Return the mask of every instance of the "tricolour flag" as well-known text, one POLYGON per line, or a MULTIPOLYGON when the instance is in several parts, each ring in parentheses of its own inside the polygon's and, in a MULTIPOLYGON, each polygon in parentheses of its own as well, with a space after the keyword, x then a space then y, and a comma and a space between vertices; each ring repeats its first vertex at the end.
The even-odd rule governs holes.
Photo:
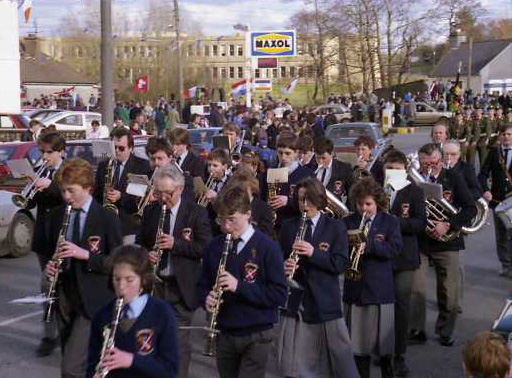
POLYGON ((195 86, 183 91, 183 96, 185 99, 192 98, 196 98, 197 96, 197 91, 198 87, 196 86, 195 86))
POLYGON ((242 79, 244 80, 241 80, 232 84, 231 88, 231 92, 232 96, 241 96, 245 94, 246 94, 246 79, 242 79))
POLYGON ((147 91, 149 88, 149 83, 148 76, 143 76, 141 77, 136 79, 134 87, 134 91, 147 91))
POLYGON ((292 78, 287 84, 283 90, 281 91, 285 94, 289 94, 293 92, 294 91, 297 84, 298 79, 296 78, 292 78))
POLYGON ((21 0, 21 2, 19 2, 19 4, 18 8, 22 8, 22 10, 26 25, 29 21, 32 8, 32 0, 21 0))

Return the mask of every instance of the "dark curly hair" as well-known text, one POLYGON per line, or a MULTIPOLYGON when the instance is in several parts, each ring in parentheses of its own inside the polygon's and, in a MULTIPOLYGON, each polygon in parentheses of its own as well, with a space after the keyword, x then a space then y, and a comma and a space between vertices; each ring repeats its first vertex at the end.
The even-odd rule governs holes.
POLYGON ((351 203, 356 207, 357 202, 364 199, 368 196, 372 197, 376 203, 378 212, 386 211, 388 208, 388 198, 387 196, 379 184, 371 177, 367 177, 360 180, 351 187, 350 193, 351 203))
POLYGON ((133 270, 141 279, 141 285, 144 293, 150 293, 155 279, 152 269, 152 266, 148 258, 148 251, 141 246, 132 244, 133 245, 124 245, 120 246, 114 250, 112 255, 108 259, 109 272, 108 287, 110 290, 114 291, 113 280, 113 273, 115 265, 123 264, 129 264, 133 270))

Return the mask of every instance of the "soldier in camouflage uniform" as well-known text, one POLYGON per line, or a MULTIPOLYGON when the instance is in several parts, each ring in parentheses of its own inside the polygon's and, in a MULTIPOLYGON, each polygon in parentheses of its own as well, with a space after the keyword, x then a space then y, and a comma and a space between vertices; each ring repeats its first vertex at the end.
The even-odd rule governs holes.
POLYGON ((474 164, 475 159, 476 147, 476 143, 477 139, 476 139, 474 134, 475 130, 476 119, 474 118, 474 114, 470 108, 467 108, 465 114, 465 120, 464 118, 466 133, 465 131, 466 137, 467 148, 466 153, 466 161, 471 164, 474 164))
POLYGON ((451 139, 455 139, 459 141, 460 145, 461 158, 465 161, 468 144, 468 140, 466 132, 467 131, 463 113, 459 109, 455 114, 451 124, 450 133, 451 139))
MULTIPOLYGON (((498 131, 503 123, 498 120, 496 113, 497 108, 489 107, 488 110, 487 125, 488 143, 487 148, 493 147, 497 143, 498 137, 498 131)), ((502 121, 503 119, 503 113, 502 115, 502 121)))

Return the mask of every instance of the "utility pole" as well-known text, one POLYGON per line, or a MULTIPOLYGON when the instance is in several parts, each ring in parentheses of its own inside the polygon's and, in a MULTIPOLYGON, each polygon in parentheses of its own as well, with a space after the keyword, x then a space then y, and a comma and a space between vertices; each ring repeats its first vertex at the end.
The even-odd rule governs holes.
POLYGON ((100 0, 101 16, 101 102, 102 122, 111 130, 113 126, 114 111, 112 73, 113 62, 112 31, 112 14, 111 10, 112 0, 100 0))
POLYGON ((473 40, 473 36, 470 36, 469 39, 469 43, 468 62, 467 83, 467 89, 470 90, 471 88, 471 82, 472 64, 472 60, 473 40))
MULTIPOLYGON (((177 55, 178 87, 178 91, 179 101, 180 105, 179 114, 182 114, 182 110, 184 106, 183 91, 183 72, 182 51, 182 47, 180 41, 180 22, 179 11, 178 0, 174 0, 175 25, 176 36, 177 46, 177 55)), ((183 120, 188 121, 189 120, 183 120)))

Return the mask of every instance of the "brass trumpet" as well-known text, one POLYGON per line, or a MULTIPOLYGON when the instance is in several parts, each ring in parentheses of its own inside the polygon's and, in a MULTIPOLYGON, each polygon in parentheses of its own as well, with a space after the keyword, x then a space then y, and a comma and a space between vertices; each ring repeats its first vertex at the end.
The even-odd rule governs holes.
POLYGON ((348 243, 352 246, 352 250, 350 256, 350 267, 346 270, 345 274, 345 278, 351 281, 359 281, 362 276, 362 272, 358 268, 359 262, 362 254, 364 253, 366 245, 367 237, 369 231, 369 227, 364 227, 365 213, 362 218, 361 223, 359 229, 352 230, 348 230, 348 243))
POLYGON ((12 200, 15 205, 21 208, 27 208, 29 202, 35 195, 38 191, 35 184, 41 178, 48 178, 50 173, 47 169, 46 165, 43 163, 38 169, 33 180, 25 186, 20 194, 15 194, 12 196, 12 200))

